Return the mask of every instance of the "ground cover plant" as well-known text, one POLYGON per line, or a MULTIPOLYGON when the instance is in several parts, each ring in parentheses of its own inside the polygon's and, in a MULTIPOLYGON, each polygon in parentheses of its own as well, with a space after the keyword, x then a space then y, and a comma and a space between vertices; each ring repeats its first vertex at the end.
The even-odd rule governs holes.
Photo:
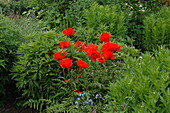
POLYGON ((78 113, 96 113, 123 112, 127 113, 136 112, 170 112, 169 99, 169 54, 169 20, 170 12, 169 7, 163 4, 169 4, 168 0, 129 0, 76 0, 1 0, 0 3, 0 56, 0 97, 0 104, 5 99, 7 103, 3 104, 5 108, 0 108, 0 112, 7 112, 14 108, 5 109, 10 105, 23 109, 24 106, 26 111, 31 108, 36 112, 47 113, 57 113, 61 112, 78 113), (11 102, 7 96, 13 98, 13 102, 11 102))

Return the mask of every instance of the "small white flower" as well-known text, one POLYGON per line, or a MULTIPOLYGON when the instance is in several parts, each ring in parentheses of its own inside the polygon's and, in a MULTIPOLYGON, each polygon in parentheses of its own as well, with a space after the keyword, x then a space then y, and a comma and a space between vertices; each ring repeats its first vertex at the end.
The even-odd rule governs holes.
POLYGON ((101 98, 99 99, 104 99, 101 94, 96 94, 95 97, 95 99, 101 98))
POLYGON ((142 59, 144 57, 140 56, 139 55, 139 59, 142 59))

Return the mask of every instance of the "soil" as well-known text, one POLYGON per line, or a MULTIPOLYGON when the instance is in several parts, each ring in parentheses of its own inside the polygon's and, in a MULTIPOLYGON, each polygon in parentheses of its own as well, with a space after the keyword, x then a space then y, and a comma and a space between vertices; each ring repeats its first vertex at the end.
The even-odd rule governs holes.
POLYGON ((26 108, 18 108, 11 106, 7 106, 9 107, 0 108, 0 113, 38 113, 33 110, 29 108, 28 109, 26 108))
POLYGON ((39 113, 34 110, 30 108, 26 108, 18 107, 16 105, 16 101, 9 101, 11 102, 7 102, 9 103, 4 106, 5 107, 0 107, 0 113, 39 113))

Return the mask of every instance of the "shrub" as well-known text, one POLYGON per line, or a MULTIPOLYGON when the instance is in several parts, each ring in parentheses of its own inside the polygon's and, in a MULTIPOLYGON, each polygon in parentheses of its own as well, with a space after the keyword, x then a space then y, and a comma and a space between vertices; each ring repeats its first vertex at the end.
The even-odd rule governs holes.
POLYGON ((139 55, 139 51, 132 47, 127 46, 124 44, 119 44, 121 47, 121 51, 118 53, 116 54, 115 52, 116 59, 113 61, 108 61, 103 64, 105 65, 103 65, 96 63, 93 62, 93 64, 89 63, 92 65, 90 70, 86 69, 86 71, 82 73, 84 75, 81 80, 81 78, 77 79, 80 83, 80 84, 84 85, 82 89, 84 89, 81 95, 77 96, 72 96, 74 97, 64 99, 63 103, 56 103, 54 100, 51 105, 46 108, 48 109, 44 110, 48 113, 67 112, 72 112, 76 113, 81 112, 89 112, 96 111, 98 112, 105 111, 105 109, 107 109, 106 103, 108 103, 108 101, 106 97, 105 99, 105 94, 106 96, 108 91, 106 88, 109 84, 111 81, 115 81, 114 77, 115 78, 117 78, 117 74, 121 73, 123 68, 121 67, 125 66, 124 61, 124 59, 128 58, 129 56, 138 57, 139 55), (91 75, 92 79, 89 78, 89 75, 91 75), (91 69, 93 69, 92 73, 91 70, 91 69))
MULTIPOLYGON (((58 99, 66 95, 65 91, 62 87, 63 84, 61 84, 63 79, 62 76, 63 72, 53 57, 53 54, 59 50, 58 46, 57 45, 60 39, 60 41, 65 39, 53 32, 46 32, 44 33, 39 33, 36 35, 27 35, 29 36, 25 38, 28 39, 23 43, 20 46, 17 52, 17 57, 18 61, 16 62, 12 72, 14 73, 12 75, 16 82, 16 85, 22 92, 23 97, 25 97, 25 101, 31 102, 31 100, 35 100, 33 101, 40 99, 38 102, 39 102, 36 107, 35 105, 34 108, 39 109, 41 110, 44 105, 43 103, 46 103, 42 100, 45 99, 54 98, 56 94, 59 102, 62 99, 58 99)), ((28 103, 31 107, 33 104, 28 103)))
POLYGON ((86 25, 85 22, 85 18, 84 16, 85 10, 89 9, 91 5, 94 1, 95 0, 77 0, 77 1, 70 4, 67 11, 66 12, 67 16, 69 16, 69 19, 68 20, 70 25, 68 27, 76 26, 78 27, 86 25))
POLYGON ((100 5, 95 2, 95 0, 83 0, 83 2, 81 1, 77 1, 72 4, 70 4, 69 8, 66 12, 66 18, 65 16, 66 22, 68 27, 73 26, 76 30, 76 35, 79 40, 85 40, 91 43, 99 43, 99 41, 97 37, 95 36, 99 36, 102 32, 106 32, 106 31, 112 34, 112 41, 114 39, 120 42, 126 38, 125 35, 126 29, 124 25, 124 16, 123 12, 117 10, 119 9, 114 5, 114 6, 109 5, 107 6, 100 5))
POLYGON ((89 9, 87 9, 84 15, 85 15, 85 21, 88 29, 89 28, 94 28, 94 31, 99 31, 99 34, 103 32, 110 32, 112 35, 112 37, 117 39, 118 40, 122 40, 122 38, 126 38, 123 36, 125 36, 126 28, 124 25, 124 17, 123 12, 117 12, 117 7, 115 6, 111 6, 105 5, 107 6, 98 5, 97 3, 93 3, 89 9), (104 31, 105 29, 106 31, 104 31))
POLYGON ((125 59, 125 63, 126 65, 123 72, 119 73, 120 77, 116 80, 116 82, 110 84, 109 90, 111 91, 109 93, 110 97, 110 104, 111 105, 107 106, 111 112, 142 112, 140 113, 149 112, 168 112, 170 111, 169 90, 170 81, 169 76, 170 72, 169 70, 170 64, 167 62, 170 62, 170 50, 164 47, 160 47, 159 50, 154 50, 154 54, 148 53, 143 54, 141 57, 137 58, 132 58, 130 57, 125 59))
MULTIPOLYGON (((75 93, 81 94, 82 91, 89 93, 88 98, 94 98, 95 94, 100 93, 104 95, 109 81, 114 79, 114 69, 121 69, 115 66, 112 60, 109 60, 102 65, 99 62, 93 61, 83 52, 79 52, 74 44, 75 42, 71 40, 75 36, 67 36, 69 37, 64 36, 60 33, 50 32, 40 33, 34 36, 28 36, 28 40, 23 43, 18 50, 17 55, 18 53, 18 60, 15 64, 13 71, 13 75, 12 73, 14 79, 17 83, 17 87, 22 91, 23 97, 25 97, 24 105, 27 105, 41 111, 46 108, 49 110, 52 109, 54 110, 58 105, 60 106, 63 101, 69 101, 70 105, 74 105, 75 100, 73 99, 77 97, 75 93), (59 60, 64 57, 71 59, 73 66, 70 68, 63 64, 60 64, 61 61, 56 61, 55 59, 59 60), (78 65, 83 68, 87 68, 81 70, 75 65, 77 60, 81 59, 89 64, 89 68, 85 65, 78 65), (67 51, 66 57, 65 52, 61 52, 61 56, 59 58, 58 53, 58 52, 62 51, 67 51), (53 57, 54 53, 57 53, 54 59, 53 57), (79 90, 74 91, 78 88, 79 90), (68 48, 63 48, 66 46, 68 48), (65 67, 68 69, 63 69, 65 67), (62 44, 66 44, 65 46, 62 44)), ((116 54, 117 58, 121 59, 125 55, 121 54, 116 54)), ((118 59, 116 65, 122 66, 121 61, 120 63, 118 59)), ((69 29, 71 34, 75 33, 71 30, 73 29, 69 29)), ((63 31, 64 34, 69 32, 63 31)), ((101 44, 98 46, 100 47, 103 45, 101 44)), ((125 50, 127 52, 128 52, 126 48, 125 50)), ((127 49, 129 50, 134 50, 132 49, 127 49)), ((68 104, 65 105, 68 106, 68 104)))
POLYGON ((9 85, 12 83, 11 78, 8 74, 10 73, 10 70, 12 66, 16 56, 15 55, 16 49, 17 51, 18 46, 21 41, 21 36, 18 30, 14 27, 14 23, 13 23, 7 18, 0 15, 0 46, 1 44, 0 51, 0 94, 3 101, 5 95, 7 96, 10 92, 8 91, 12 90, 12 87, 9 85))
POLYGON ((29 7, 28 2, 28 0, 20 0, 18 1, 12 0, 8 2, 7 0, 1 0, 2 2, 1 1, 0 6, 2 6, 3 10, 3 14, 8 15, 6 16, 14 17, 15 15, 16 14, 21 15, 23 12, 28 10, 28 5, 29 7))
POLYGON ((0 14, 2 14, 7 11, 8 7, 7 9, 7 1, 4 1, 4 0, 0 2, 0 14))
POLYGON ((22 34, 22 36, 26 36, 30 34, 34 35, 35 34, 41 31, 42 31, 43 27, 42 23, 41 25, 39 21, 40 20, 29 18, 23 17, 20 19, 13 19, 14 23, 15 22, 14 26, 19 30, 20 34, 22 34))
MULTIPOLYGON (((68 5, 73 2, 75 1, 67 0, 62 0, 64 1, 58 0, 31 0, 33 1, 29 1, 29 7, 30 7, 29 11, 23 13, 28 16, 33 16, 42 21, 40 21, 44 26, 43 30, 51 30, 51 29, 55 30, 60 31, 66 27, 67 27, 69 27, 65 25, 68 22, 64 22, 67 20, 65 16, 65 10, 69 9, 68 8, 68 5)), ((69 26, 70 27, 72 27, 73 26, 69 26)))
POLYGON ((170 37, 169 39, 170 35, 170 25, 168 24, 170 21, 170 9, 168 8, 164 8, 159 11, 159 12, 155 14, 151 14, 151 15, 146 17, 144 20, 144 37, 142 41, 143 42, 143 46, 145 49, 146 50, 150 50, 150 51, 154 48, 156 49, 158 46, 163 45, 167 45, 165 46, 170 47, 170 37))
POLYGON ((143 32, 144 30, 144 25, 143 21, 147 15, 150 15, 151 13, 155 13, 160 10, 161 7, 160 6, 161 0, 129 0, 131 1, 125 0, 96 0, 99 4, 106 5, 115 5, 117 6, 117 10, 122 11, 124 12, 124 16, 125 18, 124 22, 127 29, 126 32, 126 37, 130 38, 130 39, 134 40, 133 44, 136 48, 141 49, 144 51, 143 43, 142 42, 144 34, 143 32))

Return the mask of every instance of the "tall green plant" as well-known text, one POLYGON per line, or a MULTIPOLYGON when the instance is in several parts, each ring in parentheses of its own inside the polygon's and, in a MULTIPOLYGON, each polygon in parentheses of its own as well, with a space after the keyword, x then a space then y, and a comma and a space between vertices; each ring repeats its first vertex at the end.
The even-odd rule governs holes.
POLYGON ((144 49, 142 41, 144 33, 143 34, 144 28, 144 26, 143 21, 147 15, 151 14, 149 13, 154 13, 158 11, 161 7, 161 0, 128 0, 96 0, 99 4, 106 5, 116 5, 118 10, 124 12, 125 20, 125 25, 127 29, 126 33, 126 37, 130 38, 130 39, 134 40, 133 45, 139 49, 142 49, 144 52, 144 49))
MULTIPOLYGON (((11 81, 11 77, 9 76, 10 70, 13 65, 13 61, 15 61, 16 55, 15 53, 17 49, 19 44, 21 41, 21 35, 18 29, 16 29, 13 22, 9 19, 8 18, 1 15, 0 16, 0 97, 2 101, 6 97, 3 96, 10 94, 10 90, 13 90, 13 87, 10 86, 12 84, 12 86, 15 86, 11 83, 14 83, 11 81)), ((1 100, 0 102, 0 103, 2 102, 1 100)))
POLYGON ((124 25, 124 16, 123 12, 117 12, 117 7, 115 6, 111 6, 105 5, 107 6, 98 5, 97 3, 93 3, 90 8, 86 10, 85 15, 85 19, 86 19, 85 21, 87 25, 87 28, 92 28, 96 31, 103 32, 105 32, 101 30, 103 30, 103 27, 101 29, 101 25, 102 26, 104 26, 105 30, 111 33, 113 38, 117 38, 115 39, 120 40, 125 37, 126 27, 124 25))
POLYGON ((62 87, 62 75, 63 71, 61 71, 61 69, 53 57, 53 55, 57 50, 58 52, 58 48, 57 44, 59 43, 59 40, 63 40, 65 39, 53 32, 47 32, 43 33, 39 33, 36 35, 30 35, 25 39, 27 39, 19 48, 17 52, 18 58, 17 62, 15 62, 15 65, 12 72, 13 72, 12 76, 17 83, 16 85, 22 92, 23 98, 24 96, 27 102, 26 105, 32 106, 32 105, 38 105, 33 107, 36 109, 41 110, 43 109, 45 103, 47 104, 48 101, 44 101, 43 99, 47 99, 51 98, 51 99, 55 97, 55 95, 58 95, 58 100, 61 101, 61 99, 59 99, 67 94, 62 87), (33 100, 33 104, 32 102, 31 100, 33 100))
MULTIPOLYGON (((74 105, 76 94, 81 94, 82 91, 89 93, 88 98, 94 98, 95 94, 99 93, 103 95, 107 92, 106 88, 110 80, 114 80, 114 76, 115 70, 119 70, 122 65, 122 58, 132 53, 138 52, 133 48, 129 48, 123 44, 124 51, 128 54, 116 54, 118 60, 115 60, 114 64, 112 60, 107 59, 107 62, 101 65, 98 61, 101 59, 94 61, 95 53, 100 54, 97 48, 102 46, 102 44, 98 45, 89 44, 87 47, 86 43, 84 46, 80 44, 75 44, 75 42, 70 40, 75 36, 69 36, 68 37, 64 36, 60 33, 57 33, 49 31, 51 32, 40 33, 36 35, 32 36, 32 35, 28 36, 27 40, 21 45, 17 52, 18 56, 18 60, 15 62, 15 66, 13 67, 13 71, 12 75, 14 79, 17 83, 17 86, 22 92, 23 97, 26 97, 23 105, 27 105, 36 109, 40 111, 44 109, 51 110, 58 109, 57 105, 58 106, 64 102, 62 101, 68 100, 72 100, 70 105, 74 105), (88 64, 84 64, 82 68, 88 68, 86 69, 81 69, 81 63, 76 63, 81 59, 84 61, 88 62, 88 64), (94 55, 88 53, 88 51, 91 52, 91 47, 95 49, 94 55), (80 50, 84 50, 86 46, 87 52, 80 50), (66 67, 68 66, 71 66, 71 68, 66 67), (69 63, 70 59, 72 63, 69 63), (93 60, 90 59, 93 57, 93 60), (68 69, 64 69, 65 67, 68 69), (90 56, 85 55, 87 54, 90 56)), ((74 30, 69 28, 62 31, 67 35, 69 34, 69 30, 74 30)), ((79 110, 84 109, 81 106, 83 103, 79 106, 79 110)), ((116 49, 118 44, 114 44, 116 49)), ((119 52, 119 47, 115 50, 119 52)), ((71 32, 72 35, 75 33, 71 32)))
POLYGON ((70 3, 74 2, 75 1, 67 0, 31 0, 33 1, 29 1, 30 10, 26 12, 24 12, 25 15, 30 16, 35 16, 33 17, 40 19, 38 20, 42 20, 40 22, 44 25, 44 29, 47 30, 54 29, 58 31, 60 31, 66 27, 69 27, 65 25, 68 23, 64 22, 67 20, 67 14, 65 17, 65 11, 67 10, 70 3))
POLYGON ((116 82, 110 84, 109 91, 110 89, 110 104, 108 107, 110 112, 117 112, 115 113, 124 112, 139 112, 143 113, 150 112, 165 112, 165 113, 170 111, 170 95, 169 97, 170 90, 170 86, 169 88, 170 82, 170 64, 167 62, 170 62, 170 50, 164 47, 159 47, 159 49, 158 50, 154 50, 154 55, 150 53, 146 53, 141 56, 142 57, 136 58, 129 58, 125 59, 126 66, 124 71, 119 74, 119 80, 118 78, 116 82))
POLYGON ((163 8, 163 9, 158 12, 159 13, 153 14, 151 15, 146 17, 144 20, 144 37, 142 41, 143 43, 143 47, 144 45, 145 50, 152 50, 154 47, 155 49, 160 45, 167 45, 165 46, 170 47, 170 24, 167 23, 170 23, 170 9, 168 8, 163 8))

